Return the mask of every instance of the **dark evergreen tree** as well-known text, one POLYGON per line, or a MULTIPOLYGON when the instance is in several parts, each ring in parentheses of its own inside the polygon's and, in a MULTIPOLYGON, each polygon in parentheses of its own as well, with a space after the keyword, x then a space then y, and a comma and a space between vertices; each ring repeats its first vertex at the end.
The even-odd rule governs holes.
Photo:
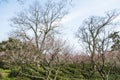
POLYGON ((119 30, 118 32, 114 32, 110 34, 109 38, 111 38, 113 43, 112 47, 111 45, 111 50, 114 51, 120 50, 120 37, 119 30))

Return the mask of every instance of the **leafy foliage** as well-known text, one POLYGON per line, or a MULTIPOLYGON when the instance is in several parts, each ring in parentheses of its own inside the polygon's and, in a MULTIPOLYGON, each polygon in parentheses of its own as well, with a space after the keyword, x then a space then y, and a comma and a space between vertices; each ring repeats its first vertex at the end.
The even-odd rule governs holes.
POLYGON ((114 32, 110 34, 109 38, 111 38, 113 43, 113 45, 111 47, 112 51, 115 51, 120 50, 120 37, 119 32, 114 32))

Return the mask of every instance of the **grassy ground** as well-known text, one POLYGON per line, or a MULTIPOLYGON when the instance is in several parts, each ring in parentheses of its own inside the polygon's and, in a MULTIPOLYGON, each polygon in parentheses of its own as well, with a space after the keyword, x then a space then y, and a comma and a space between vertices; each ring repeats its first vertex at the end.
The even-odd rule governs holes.
POLYGON ((14 80, 14 78, 10 78, 8 77, 10 72, 12 71, 8 70, 5 70, 0 68, 0 80, 14 80))

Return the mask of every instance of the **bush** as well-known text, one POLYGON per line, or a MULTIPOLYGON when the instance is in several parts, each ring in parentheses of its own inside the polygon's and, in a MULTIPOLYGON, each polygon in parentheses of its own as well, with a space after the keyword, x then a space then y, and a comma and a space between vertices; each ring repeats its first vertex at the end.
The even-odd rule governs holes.
POLYGON ((1 61, 0 62, 0 68, 5 69, 9 69, 10 67, 8 63, 1 61))
POLYGON ((1 61, 0 62, 0 68, 4 68, 5 63, 1 61))
POLYGON ((9 75, 9 77, 17 77, 19 73, 19 69, 15 69, 11 70, 11 71, 9 75))

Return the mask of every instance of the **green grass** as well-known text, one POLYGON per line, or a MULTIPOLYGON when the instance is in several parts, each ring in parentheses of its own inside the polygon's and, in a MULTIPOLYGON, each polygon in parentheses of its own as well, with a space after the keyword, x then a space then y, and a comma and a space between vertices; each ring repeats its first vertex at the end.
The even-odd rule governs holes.
POLYGON ((0 72, 2 80, 14 80, 14 78, 9 78, 8 76, 11 71, 12 70, 5 70, 1 68, 0 67, 0 72))
POLYGON ((8 74, 12 71, 10 70, 5 70, 0 68, 0 74, 1 74, 3 78, 8 76, 8 74))

